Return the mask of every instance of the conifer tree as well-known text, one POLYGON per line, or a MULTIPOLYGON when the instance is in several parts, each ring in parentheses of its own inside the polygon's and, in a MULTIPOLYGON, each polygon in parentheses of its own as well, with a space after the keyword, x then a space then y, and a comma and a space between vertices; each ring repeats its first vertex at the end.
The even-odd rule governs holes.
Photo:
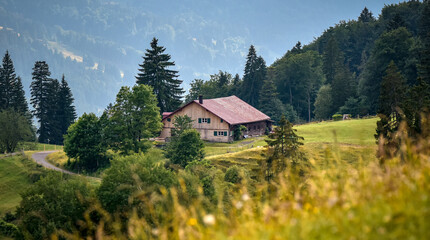
POLYGON ((343 57, 341 52, 338 46, 338 44, 335 38, 331 37, 328 42, 324 50, 323 57, 323 71, 326 77, 326 83, 328 84, 332 84, 334 78, 339 65, 343 64, 343 57))
POLYGON ((420 37, 423 44, 423 48, 420 52, 418 68, 419 75, 420 79, 430 85, 430 1, 424 1, 424 6, 421 14, 420 25, 420 37))
POLYGON ((379 107, 378 113, 383 115, 390 116, 393 112, 397 115, 394 117, 399 117, 398 109, 404 101, 406 90, 406 80, 402 75, 393 61, 391 61, 387 67, 386 74, 383 78, 381 82, 380 102, 379 107))
POLYGON ((362 11, 358 19, 359 21, 363 22, 367 23, 365 22, 370 22, 375 20, 371 11, 370 12, 366 6, 362 11))
MULTIPOLYGON (((387 67, 386 73, 381 82, 379 102, 380 102, 378 112, 381 119, 377 123, 377 127, 375 137, 378 141, 381 135, 385 138, 385 151, 389 152, 393 149, 398 149, 398 144, 394 137, 394 133, 397 131, 401 121, 403 120, 400 113, 400 109, 404 103, 406 90, 406 81, 392 60, 387 67)), ((379 152, 380 157, 384 155, 384 152, 379 152)))
POLYGON ((280 120, 282 114, 284 114, 284 107, 282 103, 278 98, 278 96, 275 84, 273 78, 274 78, 272 72, 269 72, 268 75, 264 81, 263 85, 260 92, 259 105, 259 110, 266 114, 267 115, 273 120, 277 122, 280 120))
MULTIPOLYGON (((50 125, 52 122, 52 107, 51 105, 53 96, 51 96, 53 87, 52 80, 50 77, 51 73, 50 73, 48 64, 44 61, 37 61, 34 66, 32 76, 33 81, 30 86, 31 90, 31 99, 30 101, 34 109, 32 111, 33 115, 37 118, 40 126, 37 132, 39 135, 39 142, 44 143, 48 143, 51 136, 50 132, 52 129, 50 125)), ((56 96, 54 96, 55 101, 56 100, 56 96)))
POLYGON ((3 63, 1 68, 0 83, 0 109, 5 109, 12 108, 12 104, 11 102, 13 94, 13 88, 15 84, 16 80, 16 76, 12 61, 8 52, 9 51, 7 51, 3 59, 3 63))
POLYGON ((22 82, 20 77, 17 77, 16 85, 15 86, 13 90, 12 100, 13 104, 13 108, 18 112, 27 118, 31 124, 31 115, 29 111, 27 101, 25 97, 25 93, 23 87, 22 82))
POLYGON ((332 104, 333 113, 338 111, 340 107, 344 105, 346 101, 349 97, 354 97, 356 90, 356 84, 354 79, 351 73, 346 65, 341 64, 337 67, 335 76, 331 85, 332 87, 332 98, 333 106, 332 104))
POLYGON ((286 158, 288 159, 294 164, 298 163, 298 161, 305 159, 303 154, 299 149, 303 142, 301 142, 304 138, 296 134, 297 129, 293 129, 293 124, 286 120, 285 116, 282 116, 278 127, 274 129, 273 133, 269 134, 269 139, 266 140, 270 151, 269 157, 266 161, 266 178, 269 182, 273 177, 274 175, 284 170, 287 166, 286 158))
POLYGON ((69 87, 64 75, 63 74, 61 82, 59 86, 57 105, 58 105, 57 117, 59 125, 59 133, 58 140, 61 144, 63 141, 63 135, 67 133, 68 127, 73 123, 76 118, 76 112, 75 108, 73 104, 74 99, 70 88, 69 87))
POLYGON ((0 71, 0 109, 13 109, 23 115, 30 119, 29 116, 28 108, 22 84, 20 77, 17 77, 15 71, 13 63, 8 51, 6 51, 0 71))
POLYGON ((147 49, 145 54, 143 64, 139 64, 140 67, 136 82, 139 84, 145 84, 151 86, 157 98, 160 112, 172 111, 179 107, 181 103, 181 98, 184 91, 180 86, 183 81, 178 79, 178 72, 167 68, 172 67, 176 64, 170 60, 171 56, 163 52, 166 50, 163 46, 158 46, 158 39, 153 38, 151 44, 151 49, 147 49))
POLYGON ((257 58, 256 50, 252 44, 250 48, 248 54, 244 72, 242 88, 242 99, 254 107, 258 106, 259 96, 260 91, 264 80, 266 76, 266 64, 264 60, 261 56, 257 58))

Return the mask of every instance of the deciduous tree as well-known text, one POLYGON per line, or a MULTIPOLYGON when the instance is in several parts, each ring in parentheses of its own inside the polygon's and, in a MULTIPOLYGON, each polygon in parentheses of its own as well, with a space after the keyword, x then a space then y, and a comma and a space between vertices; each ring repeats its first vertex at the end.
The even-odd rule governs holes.
POLYGON ((147 139, 156 136, 162 128, 161 118, 157 104, 156 96, 154 95, 151 87, 143 84, 134 86, 131 90, 129 87, 122 87, 117 95, 115 103, 109 111, 110 133, 112 137, 110 145, 114 150, 118 150, 126 154, 132 151, 137 152, 142 151, 146 151, 148 147, 147 139))

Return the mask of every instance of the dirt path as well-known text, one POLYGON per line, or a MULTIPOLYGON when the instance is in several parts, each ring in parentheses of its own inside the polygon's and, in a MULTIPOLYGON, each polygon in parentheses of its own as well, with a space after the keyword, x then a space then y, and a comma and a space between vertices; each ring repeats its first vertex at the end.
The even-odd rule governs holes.
POLYGON ((71 172, 57 167, 46 161, 47 154, 48 155, 56 151, 42 151, 44 152, 39 152, 35 153, 31 156, 37 163, 45 167, 53 170, 62 172, 68 174, 72 175, 76 175, 76 173, 71 172))
MULTIPOLYGON (((37 161, 35 162, 47 168, 57 171, 62 172, 66 174, 74 175, 80 175, 78 174, 65 170, 55 166, 52 164, 46 161, 47 154, 48 155, 57 151, 42 151, 44 152, 39 152, 35 153, 31 156, 33 160, 37 161)), ((90 176, 81 175, 79 176, 83 176, 88 178, 97 180, 101 180, 101 178, 92 177, 90 176)))

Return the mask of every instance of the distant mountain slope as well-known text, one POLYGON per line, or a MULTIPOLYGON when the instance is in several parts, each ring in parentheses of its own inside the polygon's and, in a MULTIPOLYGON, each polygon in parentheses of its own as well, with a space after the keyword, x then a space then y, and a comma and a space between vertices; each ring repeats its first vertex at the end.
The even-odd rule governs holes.
POLYGON ((227 31, 221 31, 223 27, 213 22, 204 21, 201 16, 189 9, 176 10, 183 8, 179 2, 165 9, 156 9, 158 12, 163 11, 167 18, 151 13, 157 6, 143 1, 121 1, 117 2, 100 0, 60 2, 53 0, 31 1, 0 0, 0 54, 10 51, 17 72, 23 79, 25 89, 28 97, 32 68, 36 60, 46 60, 54 78, 60 78, 63 72, 71 87, 79 115, 85 112, 100 112, 108 103, 113 101, 121 85, 134 85, 138 66, 142 61, 141 57, 153 36, 160 38, 160 44, 167 48, 166 52, 172 55, 172 60, 176 62, 176 69, 180 71, 180 78, 187 82, 200 77, 208 77, 206 73, 202 73, 202 68, 214 73, 221 69, 232 69, 232 66, 237 66, 236 73, 240 70, 247 48, 242 38, 233 36, 227 31), (234 52, 233 57, 227 61, 215 58, 215 54, 223 54, 223 52, 234 52), (194 32, 207 28, 211 31, 202 31, 202 36, 194 36, 194 32), (184 61, 196 63, 194 66, 184 65, 184 61), (215 41, 216 36, 222 36, 223 42, 215 41), (180 49, 171 46, 185 46, 180 49), (182 31, 177 31, 179 25, 182 31))

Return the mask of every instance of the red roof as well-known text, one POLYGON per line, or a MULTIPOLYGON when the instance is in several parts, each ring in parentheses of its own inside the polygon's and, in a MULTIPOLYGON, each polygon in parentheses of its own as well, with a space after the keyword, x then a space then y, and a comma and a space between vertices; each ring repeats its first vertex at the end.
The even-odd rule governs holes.
POLYGON ((164 112, 162 113, 163 119, 173 113, 171 112, 164 112))
POLYGON ((194 102, 194 103, 198 104, 207 110, 216 115, 231 125, 244 124, 244 123, 257 122, 271 119, 269 117, 239 98, 233 95, 234 96, 220 98, 210 99, 204 99, 201 105, 197 99, 189 103, 166 116, 165 116, 163 112, 163 119, 175 113, 181 109, 185 107, 194 102))

